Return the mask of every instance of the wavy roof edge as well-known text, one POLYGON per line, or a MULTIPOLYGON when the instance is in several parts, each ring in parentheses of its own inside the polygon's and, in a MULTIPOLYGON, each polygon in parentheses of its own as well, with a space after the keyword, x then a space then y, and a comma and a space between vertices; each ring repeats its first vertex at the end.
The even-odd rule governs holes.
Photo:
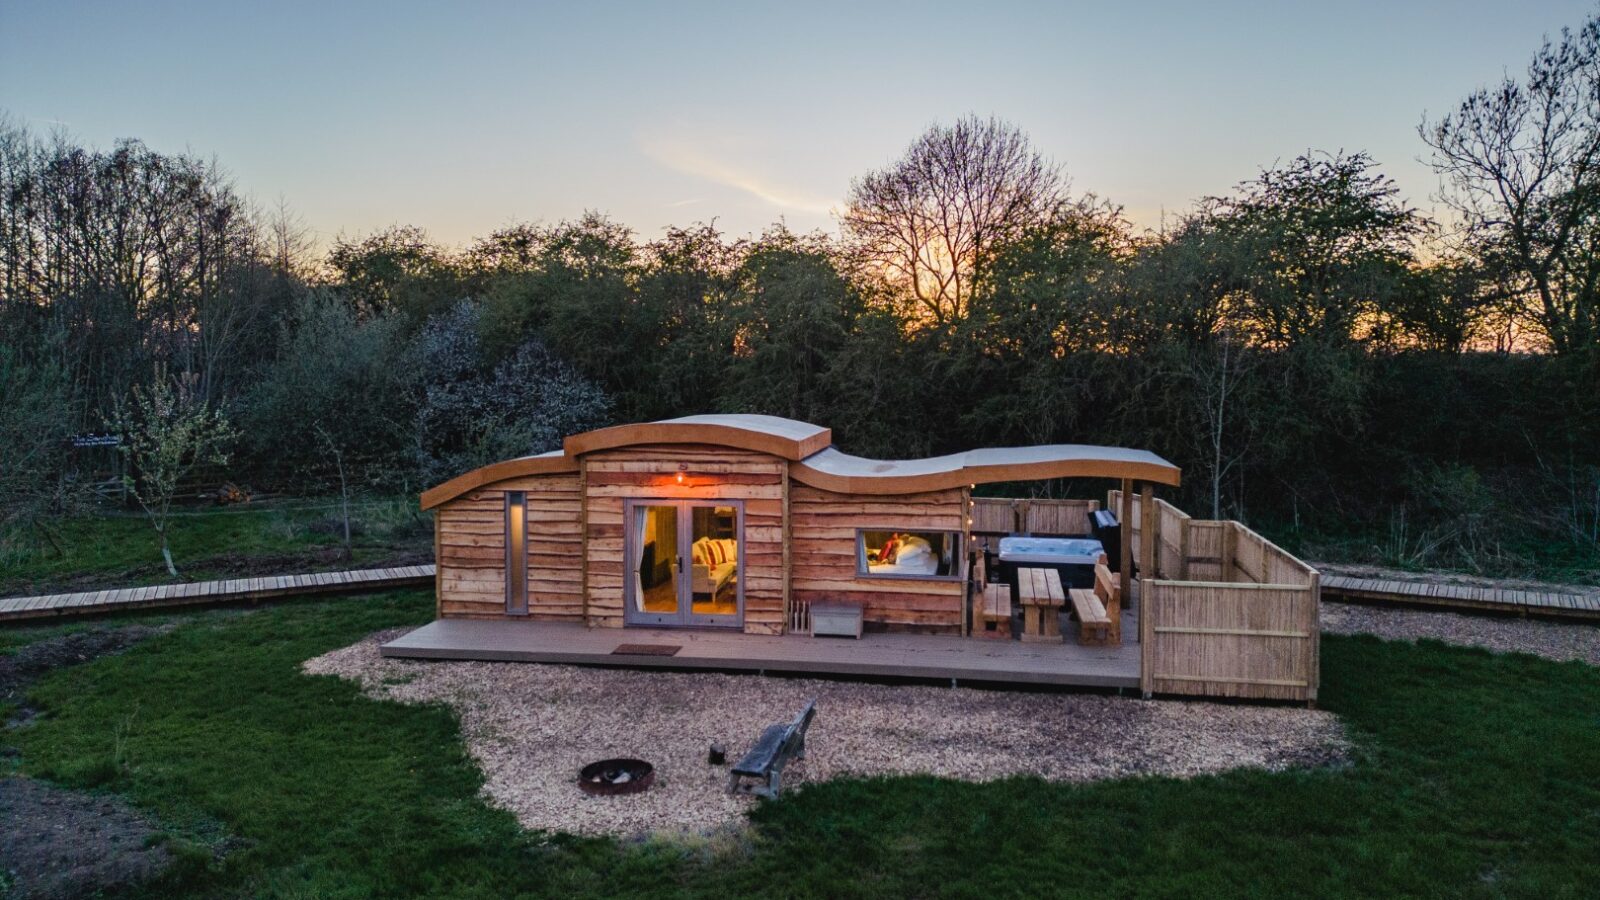
POLYGON ((425 491, 421 497, 422 509, 430 509, 484 485, 514 477, 579 471, 579 456, 606 449, 655 444, 709 444, 766 453, 788 460, 792 479, 806 485, 846 493, 907 494, 971 484, 1073 477, 1092 477, 1141 480, 1177 487, 1182 477, 1178 467, 1148 450, 1076 444, 979 449, 937 457, 907 460, 875 460, 846 454, 833 448, 830 428, 775 416, 727 414, 692 416, 654 422, 619 425, 567 437, 561 450, 502 461, 471 470, 425 491))

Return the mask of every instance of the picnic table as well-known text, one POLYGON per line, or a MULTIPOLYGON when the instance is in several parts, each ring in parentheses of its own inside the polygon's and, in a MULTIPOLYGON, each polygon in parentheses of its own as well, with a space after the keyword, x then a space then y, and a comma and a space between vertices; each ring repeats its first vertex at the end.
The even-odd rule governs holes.
POLYGON ((1021 640, 1025 642, 1048 643, 1059 643, 1063 641, 1059 624, 1059 613, 1066 601, 1066 595, 1057 570, 1050 568, 1021 567, 1016 570, 1018 597, 1024 612, 1024 626, 1021 640))

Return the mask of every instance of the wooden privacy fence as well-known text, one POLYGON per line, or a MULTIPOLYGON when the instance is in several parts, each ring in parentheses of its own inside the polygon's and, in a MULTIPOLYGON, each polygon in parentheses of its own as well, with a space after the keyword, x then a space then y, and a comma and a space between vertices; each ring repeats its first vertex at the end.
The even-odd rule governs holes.
POLYGON ((973 498, 971 532, 979 534, 992 534, 1005 535, 1017 533, 1049 535, 1084 535, 1090 532, 1090 515, 1101 507, 1097 500, 1069 500, 990 498, 973 498))
MULTIPOLYGON (((1147 496, 1135 503, 1126 536, 1141 565, 1139 583, 1142 692, 1315 702, 1319 678, 1319 631, 1320 577, 1317 571, 1236 521, 1194 520, 1171 505, 1147 496)), ((1121 492, 1111 491, 1107 505, 1120 509, 1121 492)))
POLYGON ((1141 687, 1143 692, 1315 702, 1318 677, 1318 601, 1316 588, 1301 585, 1151 580, 1141 585, 1141 687))
MULTIPOLYGON (((1157 533, 1159 537, 1152 548, 1155 555, 1147 559, 1143 536, 1146 514, 1144 498, 1135 499, 1130 526, 1126 529, 1129 533, 1129 547, 1133 549, 1142 571, 1147 569, 1168 577, 1186 577, 1184 566, 1192 551, 1188 544, 1190 516, 1164 500, 1151 498, 1149 517, 1158 523, 1157 533)), ((1108 509, 1120 514, 1122 495, 1121 490, 1111 490, 1108 494, 1108 509)))

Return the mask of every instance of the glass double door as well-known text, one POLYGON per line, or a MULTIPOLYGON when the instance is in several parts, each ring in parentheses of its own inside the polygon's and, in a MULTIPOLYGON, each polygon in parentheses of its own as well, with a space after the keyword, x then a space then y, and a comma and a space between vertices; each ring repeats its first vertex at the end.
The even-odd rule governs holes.
POLYGON ((735 626, 742 624, 744 555, 742 504, 737 501, 722 501, 637 499, 625 502, 625 620, 628 624, 735 626))

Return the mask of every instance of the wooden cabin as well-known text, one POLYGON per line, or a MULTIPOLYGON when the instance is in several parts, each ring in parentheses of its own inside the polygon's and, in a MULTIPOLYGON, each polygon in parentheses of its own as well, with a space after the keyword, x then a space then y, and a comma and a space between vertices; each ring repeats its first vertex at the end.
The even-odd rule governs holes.
POLYGON ((859 604, 868 629, 960 634, 964 630, 969 558, 972 490, 977 484, 1068 477, 1096 477, 1177 485, 1179 469, 1148 451, 1073 445, 981 450, 922 460, 878 461, 848 455, 833 447, 829 428, 759 415, 705 415, 603 429, 568 437, 562 451, 501 462, 466 473, 424 493, 421 505, 437 514, 438 605, 440 617, 526 618, 585 623, 595 627, 680 626, 739 629, 752 634, 781 634, 811 602, 826 600, 859 604))
POLYGON ((1194 520, 1154 495, 1154 487, 1178 485, 1180 470, 1148 451, 1077 445, 978 450, 928 459, 880 462, 836 450, 827 427, 763 415, 704 415, 603 429, 568 437, 561 451, 499 462, 464 474, 423 493, 421 506, 435 513, 438 621, 382 645, 387 656, 844 674, 1087 686, 1161 693, 1315 702, 1317 688, 1319 575, 1238 522, 1194 520), (1098 477, 1116 482, 1105 503, 1116 515, 1123 549, 1109 567, 1097 556, 1090 584, 1073 591, 1032 562, 1009 569, 1003 586, 983 562, 1007 536, 1082 534, 1099 502, 974 498, 979 484, 1098 477), (858 640, 813 637, 845 620, 858 640))

